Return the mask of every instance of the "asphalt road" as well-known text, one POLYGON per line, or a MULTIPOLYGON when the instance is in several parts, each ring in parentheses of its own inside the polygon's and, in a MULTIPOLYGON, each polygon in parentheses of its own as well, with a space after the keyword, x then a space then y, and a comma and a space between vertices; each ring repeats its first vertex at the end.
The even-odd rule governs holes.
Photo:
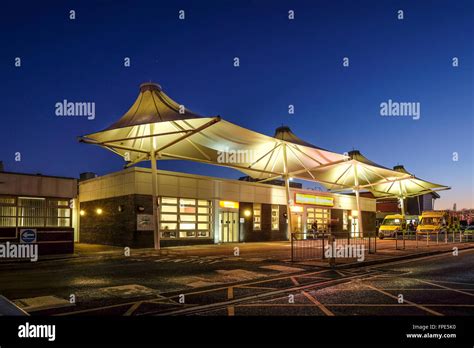
POLYGON ((45 262, 32 265, 17 265, 10 267, 0 266, 0 293, 13 301, 40 296, 53 296, 64 301, 74 294, 76 302, 68 307, 53 306, 43 310, 35 310, 30 314, 63 315, 281 315, 468 315, 474 315, 474 249, 463 251, 457 256, 446 254, 376 267, 355 268, 335 270, 303 266, 254 257, 249 258, 214 256, 202 257, 192 256, 101 258, 45 262))

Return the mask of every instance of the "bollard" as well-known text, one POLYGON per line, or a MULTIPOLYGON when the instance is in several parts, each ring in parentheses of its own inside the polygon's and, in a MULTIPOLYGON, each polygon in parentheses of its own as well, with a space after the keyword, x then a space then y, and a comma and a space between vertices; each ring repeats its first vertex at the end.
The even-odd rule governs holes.
POLYGON ((291 240, 291 261, 294 262, 294 236, 292 232, 290 236, 291 240))
POLYGON ((325 235, 323 232, 322 239, 322 247, 321 251, 322 249, 321 254, 322 256, 321 257, 324 261, 325 257, 325 235))
POLYGON ((331 267, 335 266, 336 261, 335 258, 335 240, 333 235, 330 235, 328 238, 328 247, 330 243, 331 245, 332 251, 331 256, 329 259, 329 266, 331 267))
POLYGON ((378 252, 377 251, 377 234, 375 234, 374 239, 374 253, 378 252))

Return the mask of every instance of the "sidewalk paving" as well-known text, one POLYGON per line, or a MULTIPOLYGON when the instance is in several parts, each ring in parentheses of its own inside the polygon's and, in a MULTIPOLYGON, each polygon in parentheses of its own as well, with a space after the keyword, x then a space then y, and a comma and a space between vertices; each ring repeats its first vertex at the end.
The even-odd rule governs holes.
MULTIPOLYGON (((171 247, 155 250, 151 248, 130 249, 130 257, 187 257, 191 256, 196 257, 238 257, 243 259, 266 260, 271 260, 285 262, 291 262, 291 242, 260 242, 256 243, 237 243, 206 245, 171 247), (237 247, 240 255, 234 255, 237 247)), ((474 242, 454 243, 433 243, 428 246, 420 241, 418 249, 415 245, 415 241, 406 241, 406 247, 403 251, 400 240, 398 245, 399 249, 395 249, 395 240, 383 240, 377 240, 377 249, 375 254, 365 254, 365 259, 359 262, 354 259, 348 259, 336 258, 334 267, 357 267, 411 258, 415 258, 452 251, 454 246, 460 250, 474 248, 474 242)), ((46 255, 39 258, 38 262, 66 260, 84 260, 94 258, 116 258, 125 257, 125 249, 121 247, 91 244, 76 243, 74 254, 46 255)), ((330 267, 328 260, 314 259, 316 260, 299 260, 291 263, 303 265, 322 267, 330 267)), ((5 264, 32 263, 29 261, 8 259, 0 261, 0 265, 5 264)))

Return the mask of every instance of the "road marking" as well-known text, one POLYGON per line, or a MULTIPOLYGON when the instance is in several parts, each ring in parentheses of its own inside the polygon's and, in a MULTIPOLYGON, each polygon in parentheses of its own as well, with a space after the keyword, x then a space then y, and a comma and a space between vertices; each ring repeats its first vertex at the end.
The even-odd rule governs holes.
MULTIPOLYGON (((435 311, 425 307, 421 305, 419 305, 413 302, 408 300, 404 300, 404 303, 412 304, 413 305, 420 309, 435 315, 438 316, 442 316, 444 315, 435 311)), ((365 284, 367 287, 386 295, 398 301, 398 297, 387 292, 377 288, 371 285, 365 284)))
MULTIPOLYGON (((343 278, 334 279, 314 284, 308 284, 300 286, 289 288, 280 289, 260 294, 252 295, 245 297, 237 299, 229 300, 220 302, 216 302, 208 304, 200 305, 190 308, 186 308, 175 310, 168 312, 164 312, 156 314, 158 315, 177 315, 186 313, 194 311, 203 312, 207 311, 207 312, 224 307, 224 308, 230 305, 235 305, 240 302, 258 300, 258 299, 286 293, 291 292, 295 292, 327 285, 331 283, 337 283, 343 281, 347 281, 364 277, 367 279, 368 273, 363 275, 358 275, 350 276, 343 278)), ((200 293, 213 291, 222 290, 222 289, 216 289, 204 291, 200 293)), ((290 277, 282 277, 282 279, 287 279, 290 277)), ((179 296, 177 294, 171 298, 179 296)), ((227 287, 223 288, 227 290, 227 287)))
MULTIPOLYGON (((238 286, 245 286, 254 285, 288 279, 291 275, 281 275, 283 276, 278 276, 274 278, 259 280, 254 281, 250 281, 247 283, 238 286)), ((196 295, 211 292, 225 290, 229 287, 227 286, 221 286, 223 287, 217 288, 204 290, 200 290, 187 293, 187 295, 196 295)), ((308 275, 297 275, 298 277, 309 276, 316 274, 318 274, 330 271, 331 270, 322 270, 314 272, 308 273, 306 274, 308 275)), ((335 280, 330 278, 327 280, 330 281, 335 280)), ((178 297, 178 295, 176 295, 172 297, 178 297)))
POLYGON ((41 297, 26 298, 18 299, 13 301, 16 305, 25 311, 29 313, 30 312, 52 309, 67 307, 74 306, 71 302, 65 299, 54 296, 39 296, 41 297))
POLYGON ((318 279, 322 279, 326 280, 331 279, 331 278, 319 276, 308 276, 302 275, 304 276, 298 276, 298 278, 305 278, 318 279))
POLYGON ((158 259, 153 262, 162 262, 169 261, 172 259, 166 258, 161 258, 163 259, 158 259))
POLYGON ((233 287, 229 287, 227 293, 227 299, 232 299, 234 298, 234 294, 233 287))
POLYGON ((266 290, 275 290, 276 288, 267 287, 263 287, 249 286, 244 285, 242 286, 235 286, 235 288, 249 289, 266 290))
MULTIPOLYGON (((474 286, 474 284, 472 283, 460 282, 446 281, 442 281, 438 280, 435 282, 440 283, 457 284, 463 285, 467 285, 474 286)), ((473 289, 474 291, 474 288, 472 288, 473 289)))
POLYGON ((85 313, 97 311, 110 309, 119 307, 132 306, 137 304, 148 303, 159 304, 161 303, 166 304, 170 304, 180 306, 187 306, 182 304, 179 304, 171 299, 165 298, 156 298, 158 299, 143 300, 118 304, 92 308, 70 312, 59 313, 57 314, 53 314, 53 316, 65 316, 85 313))
POLYGON ((474 294, 465 292, 458 289, 449 288, 449 287, 437 284, 423 280, 415 278, 407 278, 409 279, 413 279, 420 282, 425 283, 429 285, 435 286, 448 290, 463 294, 470 296, 474 296, 474 294))
POLYGON ((124 316, 130 316, 140 307, 143 302, 144 301, 139 301, 132 305, 123 315, 124 316))
POLYGON ((72 312, 68 312, 56 314, 52 314, 55 316, 66 316, 71 315, 84 313, 97 311, 114 308, 126 306, 130 306, 136 303, 137 301, 133 302, 131 302, 118 304, 100 307, 86 309, 72 312))
POLYGON ((290 277, 290 278, 294 285, 298 286, 301 284, 294 278, 296 277, 290 277))
POLYGON ((235 314, 235 310, 234 306, 228 306, 227 309, 228 316, 234 316, 235 314))
POLYGON ((302 294, 312 302, 327 316, 334 316, 334 314, 315 298, 305 291, 302 291, 302 294))
POLYGON ((305 270, 301 268, 291 267, 280 265, 269 265, 267 266, 263 266, 259 267, 259 268, 271 270, 278 271, 286 273, 291 273, 304 271, 305 270))

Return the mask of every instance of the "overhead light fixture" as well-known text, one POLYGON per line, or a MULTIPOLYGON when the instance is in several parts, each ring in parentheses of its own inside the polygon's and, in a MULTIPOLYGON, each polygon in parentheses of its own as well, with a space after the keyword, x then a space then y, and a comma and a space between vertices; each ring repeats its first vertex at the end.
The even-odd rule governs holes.
POLYGON ((86 214, 87 213, 83 210, 80 210, 79 214, 81 215, 79 216, 85 216, 86 214))
POLYGON ((96 210, 96 214, 99 215, 100 215, 104 212, 103 211, 101 208, 97 208, 96 210))

